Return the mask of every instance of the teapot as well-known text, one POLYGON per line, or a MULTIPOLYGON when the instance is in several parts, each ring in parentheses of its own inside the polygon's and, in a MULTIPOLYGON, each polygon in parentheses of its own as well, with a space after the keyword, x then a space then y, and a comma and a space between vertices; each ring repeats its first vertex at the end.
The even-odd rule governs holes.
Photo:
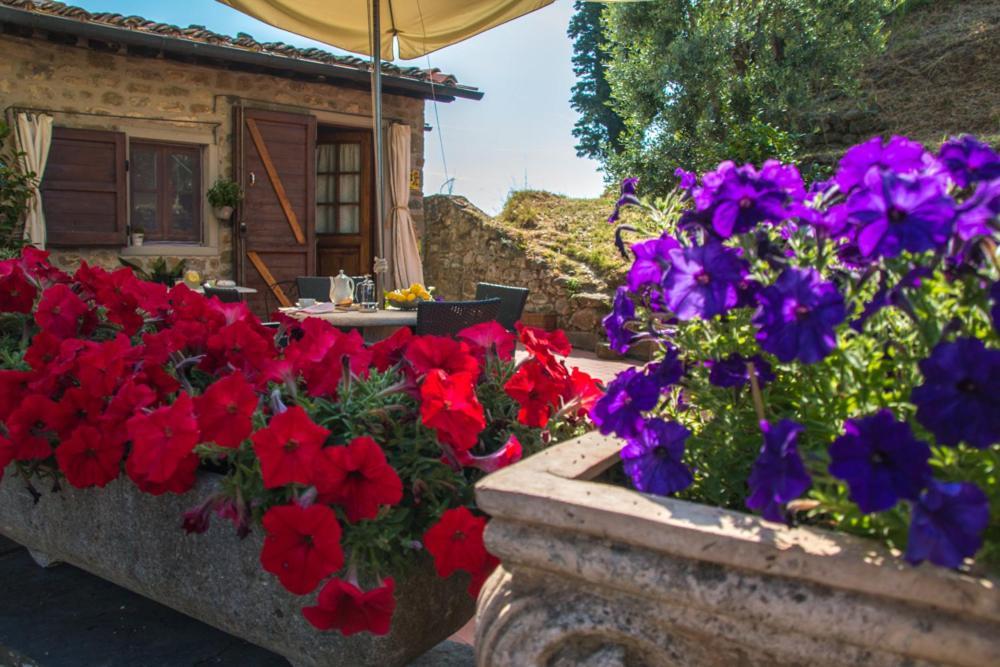
POLYGON ((352 303, 355 290, 355 282, 341 270, 340 270, 337 276, 331 278, 330 298, 333 303, 339 305, 348 305, 352 303))

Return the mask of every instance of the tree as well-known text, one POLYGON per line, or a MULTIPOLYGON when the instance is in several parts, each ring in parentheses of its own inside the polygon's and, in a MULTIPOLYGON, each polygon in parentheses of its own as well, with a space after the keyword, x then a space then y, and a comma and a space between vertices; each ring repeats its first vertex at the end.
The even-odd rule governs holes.
POLYGON ((574 4, 575 13, 568 26, 568 36, 574 40, 574 55, 572 60, 577 82, 572 88, 571 105, 580 115, 572 133, 578 142, 576 146, 578 156, 597 159, 604 163, 613 155, 621 150, 621 136, 625 128, 624 122, 611 107, 611 88, 605 76, 605 62, 610 55, 606 49, 601 18, 603 4, 578 0, 574 4))
POLYGON ((768 158, 794 159, 801 136, 811 131, 810 118, 823 96, 857 96, 857 73, 867 59, 886 44, 885 18, 903 0, 842 0, 834 3, 811 0, 659 0, 652 2, 614 4, 603 12, 607 56, 603 68, 611 89, 611 107, 626 123, 619 152, 603 157, 605 168, 613 177, 640 176, 644 193, 663 193, 674 186, 674 168, 705 170, 726 159, 759 163, 768 158))

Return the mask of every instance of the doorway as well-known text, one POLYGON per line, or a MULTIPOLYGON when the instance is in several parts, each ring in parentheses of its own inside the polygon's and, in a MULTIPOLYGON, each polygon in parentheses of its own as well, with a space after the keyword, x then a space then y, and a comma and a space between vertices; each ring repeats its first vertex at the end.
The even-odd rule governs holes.
POLYGON ((373 179, 372 132, 364 130, 319 126, 317 130, 316 157, 315 223, 317 268, 318 275, 336 275, 341 269, 348 275, 358 276, 371 273, 374 253, 373 214, 373 179))

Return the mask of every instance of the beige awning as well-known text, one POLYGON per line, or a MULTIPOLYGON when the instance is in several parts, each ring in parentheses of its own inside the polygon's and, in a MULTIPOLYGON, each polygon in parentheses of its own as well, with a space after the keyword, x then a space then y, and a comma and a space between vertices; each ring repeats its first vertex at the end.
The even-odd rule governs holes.
MULTIPOLYGON (((381 0, 381 54, 391 60, 392 40, 396 36, 400 59, 412 59, 461 41, 550 4, 554 0, 381 0)), ((223 3, 276 27, 355 53, 371 55, 369 0, 218 0, 223 3)))

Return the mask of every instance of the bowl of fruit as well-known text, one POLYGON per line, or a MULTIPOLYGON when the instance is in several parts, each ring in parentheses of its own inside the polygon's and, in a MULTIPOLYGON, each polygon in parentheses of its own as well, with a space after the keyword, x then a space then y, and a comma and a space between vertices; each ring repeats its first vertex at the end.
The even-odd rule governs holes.
POLYGON ((385 298, 387 303, 391 306, 402 309, 410 310, 415 309, 420 302, 431 300, 430 288, 425 288, 422 284, 415 283, 408 287, 394 290, 390 292, 385 292, 385 298))

